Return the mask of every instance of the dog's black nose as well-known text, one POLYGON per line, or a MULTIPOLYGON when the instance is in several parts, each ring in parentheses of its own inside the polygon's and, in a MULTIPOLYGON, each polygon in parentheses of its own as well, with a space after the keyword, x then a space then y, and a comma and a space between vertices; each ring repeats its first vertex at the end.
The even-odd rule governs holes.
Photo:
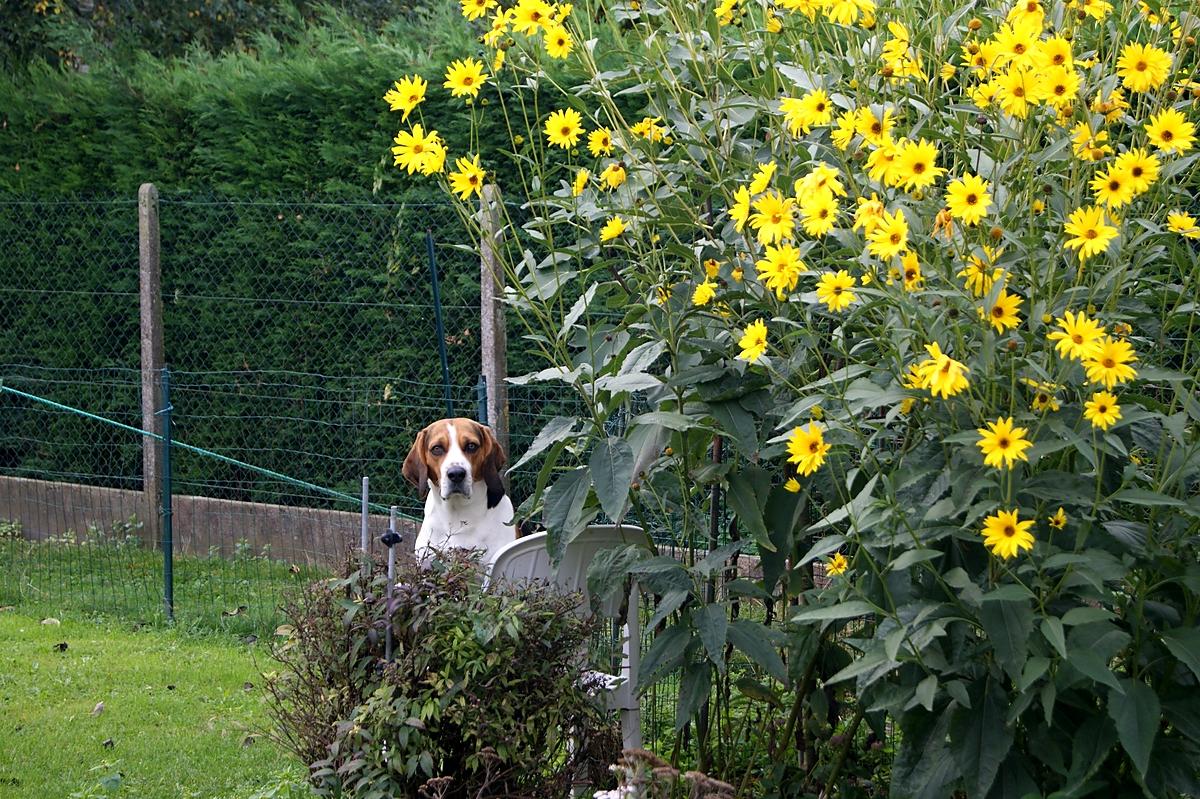
POLYGON ((466 476, 466 470, 461 467, 453 467, 447 471, 447 476, 450 481, 455 484, 463 482, 466 476))

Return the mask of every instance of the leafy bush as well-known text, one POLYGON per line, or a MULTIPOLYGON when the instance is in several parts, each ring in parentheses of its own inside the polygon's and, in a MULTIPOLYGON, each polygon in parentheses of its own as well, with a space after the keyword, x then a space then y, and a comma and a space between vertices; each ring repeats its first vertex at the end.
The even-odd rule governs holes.
MULTIPOLYGON (((503 104, 517 137, 541 141, 525 182, 500 188, 527 200, 534 216, 501 247, 529 333, 549 362, 528 380, 573 386, 589 412, 546 429, 545 518, 558 548, 598 514, 661 518, 684 546, 719 540, 722 497, 733 541, 692 565, 661 558, 627 565, 659 601, 645 678, 680 677, 677 753, 692 730, 701 767, 733 784, 757 775, 756 791, 788 796, 849 793, 845 778, 866 763, 865 725, 880 741, 896 730, 892 796, 1195 795, 1200 788, 1200 632, 1200 419, 1195 298, 1200 295, 1197 40, 1195 4, 1117 2, 960 2, 610 0, 569 5, 526 0, 474 25, 506 56, 471 100, 503 104), (560 94, 532 115, 517 116, 507 93, 550 82, 560 94), (718 591, 714 578, 732 556, 753 546, 762 568, 718 591), (627 116, 613 99, 644 94, 646 106, 627 116), (588 287, 576 303, 559 292, 571 280, 588 287), (555 80, 545 64, 574 66, 572 80, 555 80), (633 390, 644 392, 647 413, 631 412, 633 390), (621 38, 603 49, 594 45, 601 30, 621 38)), ((492 167, 452 148, 444 154, 447 187, 470 198, 471 176, 492 167)), ((400 152, 405 165, 443 180, 429 149, 400 152)))
POLYGON ((568 783, 589 765, 612 763, 611 734, 595 701, 582 686, 579 654, 592 629, 575 611, 579 597, 562 595, 538 585, 481 587, 478 557, 449 551, 427 571, 410 562, 398 567, 390 614, 385 594, 387 579, 380 566, 348 566, 344 577, 310 584, 283 607, 289 624, 279 630, 284 640, 274 650, 281 667, 268 683, 281 741, 311 767, 312 782, 322 794, 367 798, 399 796, 562 796, 568 783), (385 637, 389 619, 395 637, 393 662, 385 662, 385 637))

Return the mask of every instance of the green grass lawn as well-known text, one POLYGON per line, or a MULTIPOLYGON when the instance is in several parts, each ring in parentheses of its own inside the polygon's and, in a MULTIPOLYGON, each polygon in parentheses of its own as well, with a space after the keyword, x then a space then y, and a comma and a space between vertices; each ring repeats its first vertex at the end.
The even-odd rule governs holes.
MULTIPOLYGON (((157 624, 165 621, 163 594, 163 554, 135 543, 112 541, 89 543, 34 542, 0 538, 0 605, 48 615, 101 616, 144 624, 157 624)), ((269 635, 281 621, 276 608, 286 591, 325 574, 314 568, 247 554, 232 558, 181 556, 174 557, 175 622, 183 628, 221 631, 242 635, 251 633, 269 635)))
POLYGON ((0 799, 69 799, 73 797, 201 798, 240 799, 303 796, 303 792, 285 786, 301 784, 302 768, 264 736, 268 724, 261 671, 272 668, 265 646, 240 644, 233 635, 185 635, 171 629, 149 628, 134 632, 128 625, 64 620, 58 625, 46 625, 37 617, 6 610, 0 614, 0 799))

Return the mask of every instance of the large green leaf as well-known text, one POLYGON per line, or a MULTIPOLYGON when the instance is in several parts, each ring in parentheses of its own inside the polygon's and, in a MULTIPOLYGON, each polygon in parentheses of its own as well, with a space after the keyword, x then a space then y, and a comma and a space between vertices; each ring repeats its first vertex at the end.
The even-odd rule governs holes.
POLYGON ((611 437, 603 441, 598 442, 593 450, 589 465, 597 497, 604 512, 612 521, 619 522, 626 506, 634 469, 634 455, 630 444, 621 437, 611 437))
POLYGON ((758 443, 754 418, 736 399, 720 402, 708 402, 710 412, 719 425, 733 441, 740 452, 748 456, 752 455, 758 450, 758 443))
POLYGON ((681 661, 692 639, 690 627, 683 623, 677 623, 665 629, 655 637, 641 662, 638 690, 644 689, 675 668, 681 661))
POLYGON ((547 532, 548 547, 552 561, 556 563, 560 560, 567 545, 582 531, 586 524, 586 519, 583 510, 591 485, 589 470, 585 466, 565 473, 551 487, 547 493, 545 504, 545 521, 547 532))
POLYGON ((993 646, 997 660, 1014 680, 1018 680, 1028 655, 1028 639, 1033 627, 1034 617, 1030 605, 1023 601, 1005 601, 984 602, 980 611, 980 620, 993 646))
POLYGON ((726 634, 729 642, 772 676, 782 682, 786 682, 787 674, 786 667, 779 653, 772 642, 772 631, 760 623, 745 619, 736 619, 730 625, 726 634))
POLYGON ((723 672, 725 667, 724 651, 729 623, 728 616, 728 608, 722 603, 713 603, 696 609, 693 613, 693 623, 700 639, 711 661, 723 672))
POLYGON ((773 549, 765 524, 763 510, 770 491, 770 477, 761 467, 750 465, 730 475, 727 501, 740 522, 760 546, 773 549))
POLYGON ((1169 651, 1182 662, 1200 679, 1200 629, 1193 628, 1176 628, 1164 631, 1162 635, 1163 642, 1169 651))
POLYGON ((817 607, 802 611, 791 618, 794 623, 801 623, 843 619, 869 615, 876 612, 876 608, 867 602, 859 600, 852 600, 829 606, 817 607))
POLYGON ((558 416, 551 419, 541 430, 519 460, 508 468, 510 472, 519 468, 527 463, 553 444, 575 435, 575 428, 579 422, 578 418, 558 416))
POLYGON ((711 687, 711 666, 706 660, 687 663, 683 670, 679 690, 674 731, 679 732, 709 699, 711 687))
POLYGON ((970 709, 959 707, 954 711, 949 733, 954 744, 952 751, 966 783, 968 796, 986 797, 1001 765, 1013 744, 1014 730, 1005 724, 1008 699, 996 681, 989 679, 971 692, 974 707, 970 709))
POLYGON ((1161 708, 1157 694, 1150 686, 1140 680, 1128 679, 1120 680, 1123 691, 1111 690, 1108 696, 1108 713, 1115 725, 1120 742, 1140 774, 1144 776, 1147 770, 1159 725, 1161 708))

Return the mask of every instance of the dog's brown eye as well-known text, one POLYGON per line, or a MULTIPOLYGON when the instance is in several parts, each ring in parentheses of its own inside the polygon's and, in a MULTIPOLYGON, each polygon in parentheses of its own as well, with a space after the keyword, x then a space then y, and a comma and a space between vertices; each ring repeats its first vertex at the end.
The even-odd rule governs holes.
POLYGON ((445 454, 445 449, 441 444, 433 446, 430 450, 432 454, 436 456, 440 456, 445 454))
POLYGON ((465 450, 468 453, 473 453, 479 449, 479 444, 474 442, 466 443, 465 450))

